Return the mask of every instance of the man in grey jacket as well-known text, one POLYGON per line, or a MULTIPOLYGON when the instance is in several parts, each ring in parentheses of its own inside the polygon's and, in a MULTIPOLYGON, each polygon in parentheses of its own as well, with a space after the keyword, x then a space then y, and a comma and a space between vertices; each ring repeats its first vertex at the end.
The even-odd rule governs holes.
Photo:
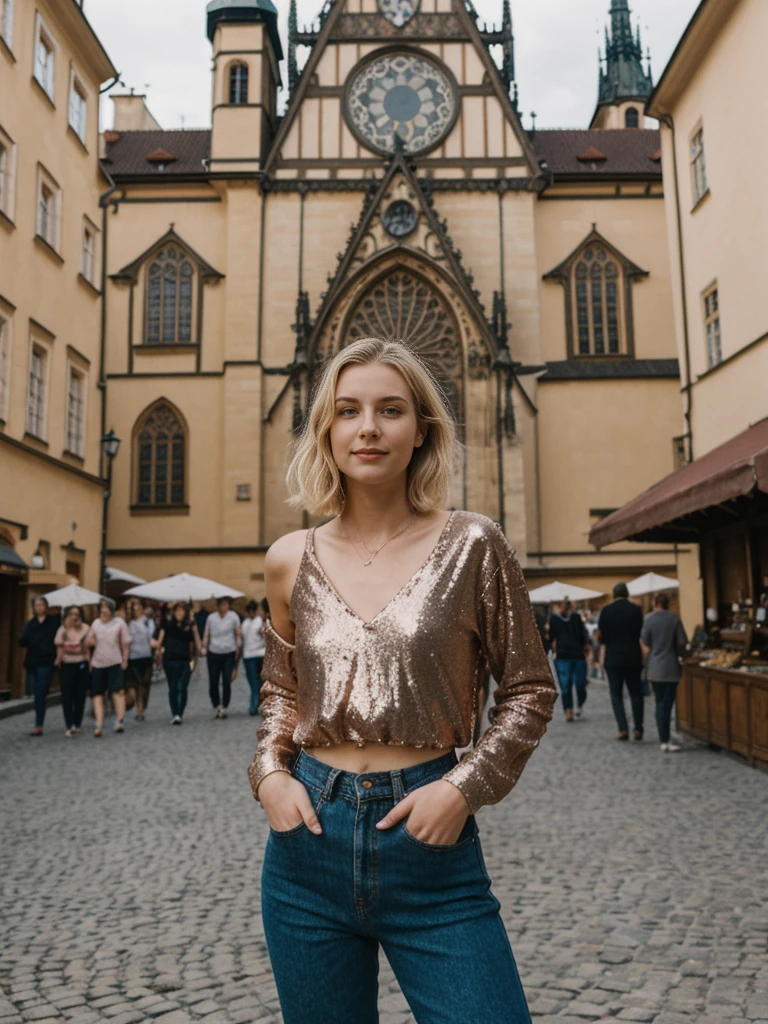
POLYGON ((641 645, 647 657, 646 665, 648 680, 652 684, 655 698, 657 727, 662 751, 672 753, 681 750, 679 746, 670 742, 671 718, 677 687, 681 674, 680 658, 687 644, 687 637, 681 621, 678 616, 669 611, 669 596, 663 593, 657 595, 654 602, 654 611, 645 618, 641 635, 641 645))

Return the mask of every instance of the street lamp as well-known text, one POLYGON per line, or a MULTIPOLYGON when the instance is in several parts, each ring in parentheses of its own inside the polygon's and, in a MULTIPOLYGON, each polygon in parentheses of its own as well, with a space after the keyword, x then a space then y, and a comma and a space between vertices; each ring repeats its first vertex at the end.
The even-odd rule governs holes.
POLYGON ((112 463, 119 450, 121 440, 111 428, 101 439, 102 456, 106 461, 106 485, 103 496, 102 536, 99 585, 101 593, 105 593, 106 575, 107 530, 108 514, 108 504, 111 493, 112 479, 112 463))

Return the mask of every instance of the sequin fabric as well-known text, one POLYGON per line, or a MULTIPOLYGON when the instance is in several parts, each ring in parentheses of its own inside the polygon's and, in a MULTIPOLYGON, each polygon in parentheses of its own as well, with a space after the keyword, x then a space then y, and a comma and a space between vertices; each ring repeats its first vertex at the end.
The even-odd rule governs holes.
POLYGON ((461 789, 473 813, 483 805, 497 802, 513 788, 551 718, 556 691, 531 608, 522 572, 502 529, 486 516, 455 510, 431 554, 403 588, 368 623, 355 614, 336 591, 315 556, 313 529, 309 530, 289 609, 295 628, 295 644, 286 643, 268 623, 260 710, 264 720, 258 731, 258 746, 249 774, 254 796, 263 777, 276 770, 289 771, 299 750, 347 741, 442 749, 466 746, 473 737, 478 689, 489 670, 497 684, 489 728, 472 750, 443 777, 461 789))

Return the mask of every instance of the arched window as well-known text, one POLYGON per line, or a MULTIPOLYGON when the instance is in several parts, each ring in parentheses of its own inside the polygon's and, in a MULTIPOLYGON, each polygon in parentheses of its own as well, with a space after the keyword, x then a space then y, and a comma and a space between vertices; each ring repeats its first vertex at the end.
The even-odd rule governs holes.
POLYGON ((362 296, 355 307, 345 329, 344 345, 365 337, 400 338, 427 363, 442 387, 459 424, 463 422, 462 348, 458 324, 452 311, 438 290, 422 277, 406 268, 398 267, 381 277, 362 296))
POLYGON ((628 107, 625 112, 625 127, 634 129, 639 127, 639 113, 637 107, 628 107))
POLYGON ((168 245, 152 259, 147 268, 146 293, 146 321, 145 344, 192 344, 192 316, 194 267, 183 251, 175 245, 168 245))
POLYGON ((620 295, 621 271, 618 265, 602 245, 594 244, 586 247, 575 263, 573 275, 574 302, 576 311, 578 355, 617 355, 623 351, 621 330, 620 295))
POLYGON ((147 411, 139 421, 134 435, 136 475, 135 504, 142 507, 161 506, 185 506, 186 458, 186 432, 179 416, 169 403, 160 402, 147 411))
POLYGON ((235 105, 248 104, 248 67, 244 64, 237 63, 231 66, 229 76, 229 103, 235 105))

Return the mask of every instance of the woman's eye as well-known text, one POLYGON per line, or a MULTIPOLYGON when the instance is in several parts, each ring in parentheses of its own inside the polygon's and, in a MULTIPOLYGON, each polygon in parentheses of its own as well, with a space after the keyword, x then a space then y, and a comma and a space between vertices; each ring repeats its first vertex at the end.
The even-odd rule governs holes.
POLYGON ((340 410, 338 415, 345 416, 349 413, 354 413, 357 411, 352 407, 348 407, 340 410))
POLYGON ((384 411, 385 413, 390 414, 399 415, 402 411, 397 407, 387 407, 384 411))

